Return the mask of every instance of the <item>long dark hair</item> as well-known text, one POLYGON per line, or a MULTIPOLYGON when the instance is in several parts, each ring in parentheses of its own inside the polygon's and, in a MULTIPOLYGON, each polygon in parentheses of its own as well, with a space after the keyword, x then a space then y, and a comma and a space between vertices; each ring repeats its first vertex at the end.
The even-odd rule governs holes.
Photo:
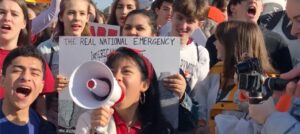
MULTIPOLYGON (((115 0, 112 5, 111 9, 111 13, 108 20, 107 24, 115 25, 119 25, 117 21, 116 14, 116 12, 117 6, 120 0, 115 0)), ((138 0, 134 0, 136 8, 137 9, 139 9, 139 1, 138 0)))
MULTIPOLYGON (((173 133, 173 129, 172 127, 166 120, 162 113, 161 108, 159 94, 158 82, 157 77, 154 70, 150 71, 149 68, 145 62, 145 57, 143 57, 132 49, 124 47, 120 47, 109 56, 108 57, 106 64, 109 68, 110 67, 116 62, 123 59, 129 58, 134 60, 137 64, 138 65, 142 75, 142 80, 144 81, 149 79, 150 77, 150 84, 148 89, 145 93, 145 103, 139 103, 138 108, 138 118, 142 125, 142 133, 145 134, 151 134, 158 133, 156 134, 167 133, 173 133)), ((151 64, 149 61, 148 62, 151 64)))
POLYGON ((151 28, 152 34, 157 35, 158 29, 157 31, 157 26, 155 18, 155 15, 151 12, 144 9, 136 9, 138 10, 134 10, 129 13, 126 17, 125 22, 126 24, 127 19, 131 16, 132 16, 140 14, 148 18, 148 23, 151 28))
MULTIPOLYGON (((18 46, 25 46, 30 45, 30 41, 31 29, 31 21, 29 19, 28 8, 25 1, 23 0, 12 0, 15 2, 19 5, 22 10, 24 17, 24 19, 26 23, 26 28, 21 30, 19 34, 17 45, 18 46)), ((3 0, 0 0, 0 2, 3 2, 3 0)))

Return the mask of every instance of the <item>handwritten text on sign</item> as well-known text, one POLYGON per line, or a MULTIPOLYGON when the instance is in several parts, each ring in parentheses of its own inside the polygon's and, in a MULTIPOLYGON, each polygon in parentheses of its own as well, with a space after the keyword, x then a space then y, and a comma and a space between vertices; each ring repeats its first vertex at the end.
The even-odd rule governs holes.
POLYGON ((81 39, 75 38, 65 38, 62 42, 66 45, 81 45, 86 46, 90 45, 94 46, 99 45, 99 46, 108 45, 126 46, 133 45, 133 46, 140 45, 144 46, 147 45, 155 45, 153 46, 162 45, 174 45, 175 38, 158 38, 160 37, 155 38, 137 37, 130 38, 122 37, 107 37, 105 38, 79 38, 81 39))
MULTIPOLYGON (((59 38, 59 45, 60 49, 59 54, 59 69, 60 73, 67 77, 69 77, 73 70, 79 65, 89 60, 95 60, 105 62, 107 57, 110 52, 120 47, 127 47, 142 50, 141 54, 146 55, 152 63, 155 69, 158 76, 160 75, 160 72, 170 72, 171 75, 178 72, 180 58, 179 57, 180 43, 180 39, 177 37, 127 37, 123 36, 109 37, 93 37, 95 36, 77 37, 63 36, 59 38)), ((61 92, 62 98, 69 98, 67 94, 61 92)))
MULTIPOLYGON (((59 54, 59 70, 62 75, 69 77, 74 69, 79 65, 87 61, 91 60, 95 60, 105 62, 107 57, 110 52, 118 48, 123 46, 136 49, 143 50, 139 53, 146 56, 150 60, 154 67, 156 74, 160 80, 165 77, 173 74, 178 73, 179 69, 180 55, 180 41, 179 37, 152 37, 148 38, 144 37, 60 37, 59 44, 60 49, 59 54)), ((177 128, 178 116, 178 98, 171 93, 169 89, 160 88, 160 94, 162 109, 166 117, 172 124, 174 128, 177 128)), ((59 93, 59 100, 70 100, 69 90, 65 90, 59 93)), ((99 70, 89 70, 91 72, 95 72, 99 70)), ((159 84, 161 88, 163 84, 159 84)), ((161 83, 162 81, 158 82, 161 83)))
MULTIPOLYGON (((95 47, 98 49, 94 49, 90 52, 90 56, 89 60, 98 60, 103 61, 103 57, 104 59, 113 49, 110 48, 115 47, 119 47, 123 46, 130 47, 137 47, 139 46, 143 48, 143 46, 153 46, 153 48, 156 48, 160 46, 171 46, 176 45, 175 40, 177 38, 163 37, 156 37, 152 38, 142 37, 127 37, 123 36, 121 37, 89 37, 73 38, 75 37, 65 38, 61 39, 62 46, 63 45, 67 47, 68 46, 80 46, 85 47, 92 46, 90 47, 95 47), (97 46, 101 46, 102 47, 97 47, 97 46)), ((84 49, 80 49, 81 51, 84 49)))

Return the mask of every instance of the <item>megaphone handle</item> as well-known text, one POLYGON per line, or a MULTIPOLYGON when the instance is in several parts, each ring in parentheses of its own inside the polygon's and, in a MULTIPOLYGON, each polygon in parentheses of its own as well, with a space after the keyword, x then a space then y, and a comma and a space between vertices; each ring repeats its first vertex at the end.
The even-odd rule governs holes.
MULTIPOLYGON (((107 134, 106 129, 107 131, 108 125, 108 124, 105 126, 97 126, 96 129, 96 133, 99 134, 107 134)), ((108 101, 106 105, 103 107, 109 108, 113 105, 110 104, 113 102, 108 101)))
POLYGON ((97 126, 99 127, 96 127, 96 133, 99 134, 105 134, 105 128, 101 126, 97 126))

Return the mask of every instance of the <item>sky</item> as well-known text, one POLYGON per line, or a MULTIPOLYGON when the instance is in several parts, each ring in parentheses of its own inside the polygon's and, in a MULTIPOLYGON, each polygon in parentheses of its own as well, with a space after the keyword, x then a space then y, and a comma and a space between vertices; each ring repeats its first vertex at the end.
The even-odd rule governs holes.
POLYGON ((98 9, 103 10, 104 9, 111 4, 113 0, 93 0, 96 4, 98 8, 98 9))

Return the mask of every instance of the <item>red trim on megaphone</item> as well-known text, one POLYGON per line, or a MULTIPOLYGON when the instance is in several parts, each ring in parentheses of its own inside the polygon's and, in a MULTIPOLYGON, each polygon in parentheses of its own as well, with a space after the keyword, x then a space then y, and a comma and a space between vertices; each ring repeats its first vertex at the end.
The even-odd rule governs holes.
POLYGON ((94 89, 96 84, 95 85, 95 81, 92 79, 87 82, 87 87, 90 89, 94 89))
POLYGON ((124 91, 125 90, 121 89, 121 95, 118 101, 115 102, 114 106, 122 101, 123 101, 125 94, 124 95, 124 91))
POLYGON ((102 100, 106 98, 109 94, 111 89, 111 85, 109 80, 105 78, 99 78, 95 79, 93 78, 89 80, 88 80, 86 84, 86 88, 93 94, 95 98, 102 100))

